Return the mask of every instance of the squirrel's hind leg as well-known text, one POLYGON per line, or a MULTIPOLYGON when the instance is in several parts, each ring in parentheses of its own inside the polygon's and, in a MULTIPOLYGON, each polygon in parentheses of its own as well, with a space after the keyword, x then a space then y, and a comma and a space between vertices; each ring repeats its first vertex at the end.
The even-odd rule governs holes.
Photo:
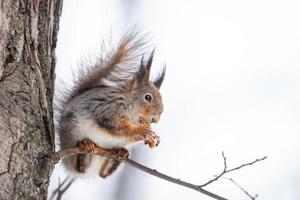
POLYGON ((100 168, 99 175, 100 177, 105 178, 110 175, 117 169, 121 162, 121 161, 114 160, 106 158, 102 164, 100 168))
MULTIPOLYGON (((91 164, 92 159, 92 155, 90 154, 79 154, 77 155, 72 157, 72 166, 76 171, 80 173, 84 173, 89 167, 91 164)), ((88 151, 92 151, 93 149, 96 145, 91 140, 87 139, 86 139, 79 142, 78 142, 77 146, 88 151)))
MULTIPOLYGON (((100 167, 99 176, 103 178, 105 178, 113 173, 118 167, 121 163, 121 161, 112 159, 106 158, 103 162, 100 167)), ((122 148, 116 148, 112 150, 111 151, 115 154, 119 155, 120 158, 128 158, 129 154, 129 152, 126 148, 120 147, 122 148)))
POLYGON ((72 165, 73 169, 80 173, 82 173, 86 172, 86 171, 89 167, 91 163, 92 157, 92 155, 90 154, 82 154, 74 156, 73 155, 72 161, 72 165))

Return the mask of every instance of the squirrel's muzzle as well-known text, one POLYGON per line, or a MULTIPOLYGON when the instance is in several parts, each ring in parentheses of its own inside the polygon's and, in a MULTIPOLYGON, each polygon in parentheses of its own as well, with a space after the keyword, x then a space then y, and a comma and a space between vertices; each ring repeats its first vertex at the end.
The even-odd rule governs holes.
POLYGON ((160 117, 159 115, 155 115, 157 116, 152 116, 152 120, 151 118, 152 123, 157 123, 159 121, 160 117))

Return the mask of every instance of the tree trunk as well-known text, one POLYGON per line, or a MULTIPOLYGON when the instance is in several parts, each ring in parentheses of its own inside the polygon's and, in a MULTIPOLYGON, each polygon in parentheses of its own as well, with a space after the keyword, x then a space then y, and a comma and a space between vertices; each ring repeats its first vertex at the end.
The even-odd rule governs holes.
POLYGON ((17 199, 47 199, 47 191, 49 179, 54 165, 49 162, 49 156, 54 150, 54 134, 52 101, 54 89, 55 50, 59 18, 62 6, 62 0, 1 0, 0 3, 0 200, 17 199))

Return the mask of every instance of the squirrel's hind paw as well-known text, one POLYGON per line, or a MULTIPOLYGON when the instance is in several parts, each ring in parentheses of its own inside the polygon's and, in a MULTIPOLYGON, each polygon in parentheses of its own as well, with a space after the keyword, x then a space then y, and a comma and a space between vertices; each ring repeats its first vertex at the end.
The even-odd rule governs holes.
POLYGON ((96 147, 97 147, 95 143, 89 139, 85 139, 81 141, 79 141, 77 146, 82 149, 88 152, 92 152, 95 148, 96 147))
POLYGON ((129 156, 129 151, 125 148, 121 147, 123 148, 116 148, 112 150, 112 153, 117 155, 119 160, 124 160, 128 158, 129 156))

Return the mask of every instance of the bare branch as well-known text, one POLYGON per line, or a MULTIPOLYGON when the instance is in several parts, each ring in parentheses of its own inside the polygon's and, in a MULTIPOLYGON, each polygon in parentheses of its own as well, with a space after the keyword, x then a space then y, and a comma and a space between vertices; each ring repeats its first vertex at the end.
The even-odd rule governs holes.
POLYGON ((118 160, 123 160, 126 158, 121 157, 115 153, 115 152, 111 150, 103 149, 99 147, 94 148, 92 151, 87 151, 78 147, 74 147, 72 148, 66 149, 55 153, 53 156, 53 161, 56 163, 58 163, 60 160, 73 155, 84 154, 89 153, 101 155, 101 156, 118 160))
POLYGON ((255 196, 250 195, 250 193, 241 186, 235 181, 231 178, 223 177, 221 178, 226 179, 230 181, 238 187, 252 200, 256 200, 256 199, 258 196, 258 194, 253 195, 255 196))
POLYGON ((268 157, 261 158, 249 163, 244 164, 240 166, 227 170, 227 167, 226 158, 223 152, 222 155, 224 162, 224 169, 222 173, 215 178, 202 185, 195 185, 167 175, 145 166, 134 161, 126 157, 120 157, 120 155, 116 154, 116 152, 112 150, 103 149, 99 147, 95 147, 92 151, 87 151, 78 147, 73 147, 75 148, 66 149, 61 151, 54 154, 54 158, 53 159, 56 164, 60 160, 66 157, 79 154, 91 153, 110 158, 122 161, 131 166, 142 171, 151 175, 162 179, 173 183, 179 185, 189 188, 206 195, 214 199, 221 200, 229 200, 227 199, 204 189, 202 188, 213 182, 217 180, 222 176, 227 173, 255 163, 263 160, 267 158, 268 157))
POLYGON ((223 151, 222 154, 224 164, 224 168, 222 172, 218 175, 214 176, 216 177, 212 179, 203 184, 198 186, 198 187, 202 188, 216 181, 224 175, 230 172, 241 169, 241 168, 252 165, 256 163, 264 160, 267 159, 267 156, 262 157, 264 158, 257 159, 251 162, 243 164, 237 167, 227 170, 227 164, 226 157, 223 151))
POLYGON ((229 200, 227 199, 203 189, 196 185, 183 181, 180 180, 161 173, 153 169, 151 169, 132 160, 128 158, 120 157, 116 154, 113 154, 113 151, 109 150, 106 150, 99 147, 95 147, 92 151, 87 152, 87 151, 78 147, 73 147, 75 148, 71 148, 60 151, 54 154, 54 158, 53 159, 55 163, 60 162, 58 161, 62 159, 73 155, 89 153, 97 154, 101 156, 123 161, 124 162, 135 168, 152 175, 170 182, 189 188, 197 191, 217 200, 229 200))

